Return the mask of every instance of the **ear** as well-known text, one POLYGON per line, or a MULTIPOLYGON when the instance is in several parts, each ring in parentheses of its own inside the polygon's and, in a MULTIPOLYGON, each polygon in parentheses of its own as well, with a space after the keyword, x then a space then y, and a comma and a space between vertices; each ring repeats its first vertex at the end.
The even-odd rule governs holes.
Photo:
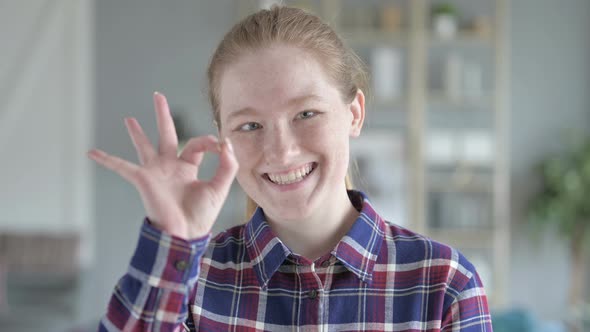
POLYGON ((352 102, 348 106, 352 116, 352 120, 349 135, 352 137, 357 137, 360 135, 362 127, 364 122, 365 112, 365 98, 364 94, 362 90, 358 89, 355 97, 352 102))

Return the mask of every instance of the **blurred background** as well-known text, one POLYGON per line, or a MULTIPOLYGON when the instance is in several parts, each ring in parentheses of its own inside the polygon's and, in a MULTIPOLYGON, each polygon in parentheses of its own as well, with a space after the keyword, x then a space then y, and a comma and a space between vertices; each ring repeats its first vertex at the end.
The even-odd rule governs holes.
MULTIPOLYGON (((457 247, 477 266, 489 296, 496 331, 589 331, 588 231, 590 227, 590 44, 590 0, 364 0, 295 0, 282 2, 310 10, 327 20, 363 59, 372 75, 365 130, 352 144, 357 187, 367 192, 386 219, 457 247)), ((168 97, 181 139, 215 132, 206 94, 206 66, 217 43, 236 20, 275 1, 190 0, 34 0, 20 1, 0 0, 0 248, 0 331, 93 331, 120 276, 126 271, 144 214, 136 190, 115 175, 95 165, 86 158, 86 151, 94 146, 129 160, 137 160, 123 123, 123 117, 137 117, 154 143, 157 135, 151 94, 158 90, 168 97)), ((245 198, 236 182, 214 232, 245 221, 245 198)), ((216 165, 214 157, 206 159, 205 176, 210 176, 216 165)))

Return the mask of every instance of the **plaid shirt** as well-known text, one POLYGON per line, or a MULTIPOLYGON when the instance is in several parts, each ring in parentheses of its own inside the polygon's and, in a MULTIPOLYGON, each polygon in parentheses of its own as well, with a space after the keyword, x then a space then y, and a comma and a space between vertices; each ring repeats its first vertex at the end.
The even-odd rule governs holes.
POLYGON ((492 331, 487 302, 481 282, 472 264, 455 249, 385 221, 377 214, 363 193, 352 191, 348 193, 353 201, 356 197, 361 213, 347 234, 331 252, 313 262, 290 251, 273 233, 260 208, 247 224, 234 227, 216 236, 187 241, 162 233, 144 222, 137 248, 127 273, 118 283, 109 304, 107 313, 100 323, 99 331, 344 331, 492 331))

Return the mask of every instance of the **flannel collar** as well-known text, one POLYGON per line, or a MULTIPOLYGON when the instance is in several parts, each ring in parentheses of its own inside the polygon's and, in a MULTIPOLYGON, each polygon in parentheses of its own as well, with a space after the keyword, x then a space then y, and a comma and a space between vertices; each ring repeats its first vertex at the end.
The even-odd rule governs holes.
MULTIPOLYGON (((375 211, 365 194, 359 191, 349 190, 348 194, 353 202, 358 201, 361 208, 360 214, 348 232, 330 253, 350 271, 354 273, 358 278, 367 283, 372 281, 373 269, 382 244, 385 232, 385 222, 375 211)), ((264 290, 272 276, 292 253, 273 232, 264 215, 263 210, 259 207, 246 225, 245 237, 246 249, 261 286, 264 290)))

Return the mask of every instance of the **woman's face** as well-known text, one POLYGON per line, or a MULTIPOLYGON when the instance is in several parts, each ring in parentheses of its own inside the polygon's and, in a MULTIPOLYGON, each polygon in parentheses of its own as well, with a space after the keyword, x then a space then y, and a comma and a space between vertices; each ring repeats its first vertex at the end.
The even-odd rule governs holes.
POLYGON ((231 138, 239 165, 237 179, 244 191, 272 218, 283 220, 306 218, 313 215, 318 209, 335 208, 330 199, 342 194, 345 189, 345 178, 349 160, 349 137, 359 135, 364 116, 364 97, 360 91, 352 103, 345 103, 340 93, 324 73, 322 67, 310 53, 296 47, 277 46, 244 55, 225 69, 222 75, 219 88, 221 136, 231 138))

